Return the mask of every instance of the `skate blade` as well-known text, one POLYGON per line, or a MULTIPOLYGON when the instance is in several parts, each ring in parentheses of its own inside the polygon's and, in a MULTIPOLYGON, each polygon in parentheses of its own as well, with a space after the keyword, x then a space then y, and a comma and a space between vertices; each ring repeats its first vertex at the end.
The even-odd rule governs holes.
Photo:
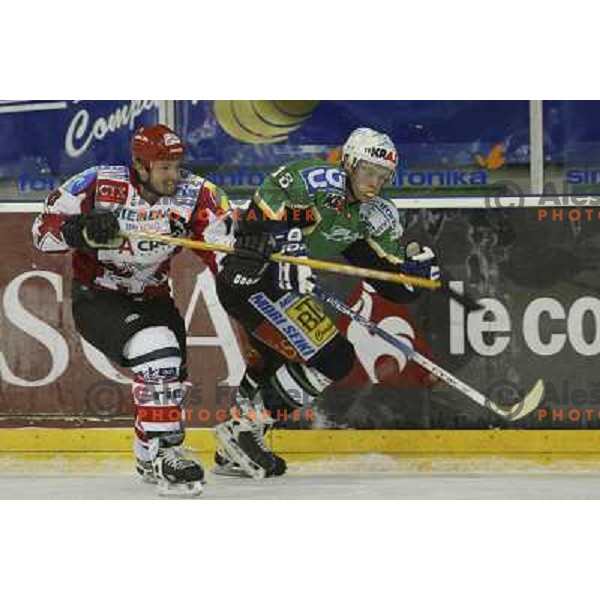
POLYGON ((242 469, 238 467, 231 467, 219 465, 215 465, 211 471, 214 475, 221 476, 243 478, 251 479, 252 477, 242 469))
POLYGON ((154 471, 150 462, 136 459, 135 464, 135 471, 139 477, 142 482, 146 484, 156 484, 157 480, 154 471))
POLYGON ((136 472, 141 482, 145 484, 157 484, 157 480, 154 474, 148 472, 141 469, 136 469, 136 472))
POLYGON ((154 477, 150 475, 140 475, 140 479, 142 483, 152 485, 156 485, 158 480, 154 477))
POLYGON ((160 481, 158 484, 158 495, 166 497, 192 497, 199 496, 203 490, 202 482, 197 481, 195 482, 175 483, 160 481))

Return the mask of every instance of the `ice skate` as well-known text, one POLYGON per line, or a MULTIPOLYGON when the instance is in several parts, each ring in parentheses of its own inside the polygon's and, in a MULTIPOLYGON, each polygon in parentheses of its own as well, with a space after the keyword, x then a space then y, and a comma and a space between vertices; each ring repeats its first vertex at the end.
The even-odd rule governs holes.
POLYGON ((159 495, 166 496, 196 496, 201 494, 204 481, 204 471, 202 465, 194 459, 185 456, 183 449, 179 446, 160 446, 160 439, 155 439, 151 445, 152 466, 158 487, 159 495))
POLYGON ((215 431, 217 439, 217 452, 215 456, 216 467, 213 473, 221 475, 249 477, 260 479, 267 477, 283 475, 287 467, 284 460, 272 452, 266 444, 264 438, 265 431, 274 421, 271 417, 267 416, 261 401, 256 399, 254 403, 238 394, 236 405, 231 412, 232 416, 229 420, 216 426, 215 431))

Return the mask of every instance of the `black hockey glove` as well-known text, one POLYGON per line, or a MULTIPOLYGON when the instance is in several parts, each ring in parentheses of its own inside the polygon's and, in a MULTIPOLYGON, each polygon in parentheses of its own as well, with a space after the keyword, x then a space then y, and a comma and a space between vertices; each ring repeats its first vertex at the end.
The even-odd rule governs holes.
POLYGON ((88 214, 81 214, 66 220, 61 227, 61 231, 66 242, 70 247, 80 249, 103 248, 114 248, 120 246, 121 240, 117 237, 120 230, 118 219, 112 212, 92 212, 88 214))
POLYGON ((264 271, 265 266, 268 264, 269 256, 274 252, 276 247, 273 237, 266 233, 251 233, 241 234, 237 236, 234 244, 235 253, 235 257, 239 259, 242 266, 247 274, 255 276, 264 271))
MULTIPOLYGON (((283 291, 296 291, 302 295, 311 293, 315 283, 315 279, 310 267, 302 265, 298 265, 285 262, 279 262, 272 265, 270 269, 273 269, 277 287, 283 291)), ((299 228, 293 228, 286 232, 275 236, 278 252, 285 255, 304 258, 308 258, 308 250, 301 231, 299 228)))
MULTIPOLYGON (((400 271, 402 274, 412 276, 433 280, 439 280, 441 276, 441 272, 435 255, 432 249, 426 246, 421 247, 418 242, 411 242, 406 247, 406 260, 402 265, 400 271)), ((413 287, 407 285, 410 290, 413 287)))
POLYGON ((273 237, 266 233, 242 233, 237 235, 234 245, 235 253, 226 256, 223 262, 223 269, 221 275, 231 285, 238 285, 245 286, 257 284, 267 270, 269 257, 275 250, 275 243, 273 237))

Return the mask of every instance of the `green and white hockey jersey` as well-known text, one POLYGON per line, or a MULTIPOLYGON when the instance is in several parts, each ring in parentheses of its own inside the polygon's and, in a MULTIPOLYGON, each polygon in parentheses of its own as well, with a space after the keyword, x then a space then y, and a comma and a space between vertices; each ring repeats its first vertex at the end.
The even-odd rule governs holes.
MULTIPOLYGON (((344 170, 320 160, 300 160, 281 167, 267 177, 255 193, 250 206, 241 217, 240 230, 261 230, 274 233, 297 226, 302 230, 311 258, 325 260, 341 255, 351 264, 361 267, 398 272, 404 259, 404 247, 401 240, 404 229, 398 210, 392 202, 378 196, 367 202, 348 201, 346 174, 344 170)), ((404 286, 389 282, 369 280, 370 284, 386 299, 401 303, 411 302, 421 294, 419 289, 410 290, 404 286)))
POLYGON ((359 240, 363 240, 378 257, 392 264, 398 264, 403 255, 400 243, 403 228, 397 208, 388 200, 377 196, 367 203, 349 202, 346 195, 346 173, 340 168, 319 160, 302 160, 285 165, 269 175, 255 193, 253 200, 254 218, 258 221, 275 221, 286 227, 299 226, 302 230, 311 258, 326 259, 336 254, 342 254, 359 240))

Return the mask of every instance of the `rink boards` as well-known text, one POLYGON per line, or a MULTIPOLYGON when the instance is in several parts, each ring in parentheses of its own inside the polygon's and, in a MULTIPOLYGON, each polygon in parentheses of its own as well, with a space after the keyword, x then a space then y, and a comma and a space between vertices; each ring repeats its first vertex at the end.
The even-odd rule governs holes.
MULTIPOLYGON (((480 430, 459 431, 433 430, 427 431, 405 430, 302 430, 286 431, 278 430, 268 434, 269 445, 290 462, 323 461, 373 456, 379 456, 388 460, 373 460, 373 469, 403 468, 410 470, 468 470, 495 469, 576 467, 578 463, 582 468, 600 470, 600 431, 586 430, 582 431, 480 430)), ((23 428, 2 431, 0 438, 0 471, 23 462, 38 462, 41 467, 49 461, 68 468, 72 465, 86 465, 91 469, 102 468, 102 464, 125 460, 128 466, 132 458, 132 432, 129 428, 88 429, 23 428)), ((185 445, 199 454, 206 464, 211 465, 215 446, 214 435, 211 429, 189 429, 185 445)))

